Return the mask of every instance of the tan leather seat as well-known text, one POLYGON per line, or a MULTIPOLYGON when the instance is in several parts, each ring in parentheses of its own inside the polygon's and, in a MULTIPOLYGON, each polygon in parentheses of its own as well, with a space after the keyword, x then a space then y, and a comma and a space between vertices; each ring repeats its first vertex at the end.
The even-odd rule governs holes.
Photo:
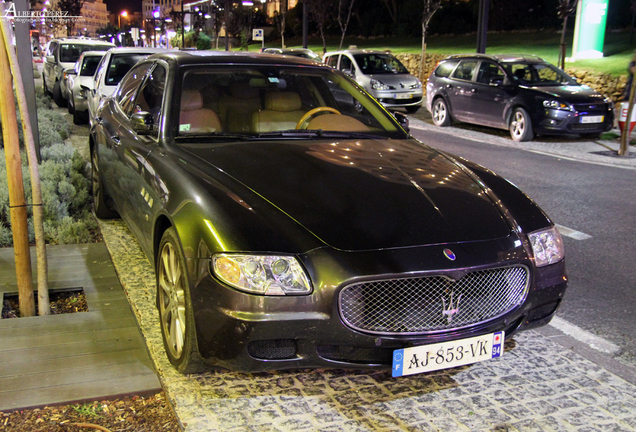
POLYGON ((218 116, 213 110, 209 109, 203 108, 203 100, 201 94, 195 90, 184 90, 182 94, 180 110, 179 133, 183 134, 205 132, 218 132, 222 131, 221 123, 218 116))
POLYGON ((369 127, 358 120, 352 117, 346 115, 330 114, 322 114, 314 118, 308 123, 307 128, 309 130, 318 130, 352 132, 366 132, 370 130, 369 127))
POLYGON ((265 109, 254 113, 252 116, 252 125, 253 131, 258 133, 265 132, 295 129, 298 122, 305 112, 302 109, 302 102, 298 93, 292 92, 267 92, 264 101, 265 109))
POLYGON ((253 113, 261 108, 261 101, 258 87, 251 87, 247 81, 236 81, 229 84, 229 94, 223 95, 219 101, 219 114, 226 131, 234 133, 251 132, 251 118, 253 113))

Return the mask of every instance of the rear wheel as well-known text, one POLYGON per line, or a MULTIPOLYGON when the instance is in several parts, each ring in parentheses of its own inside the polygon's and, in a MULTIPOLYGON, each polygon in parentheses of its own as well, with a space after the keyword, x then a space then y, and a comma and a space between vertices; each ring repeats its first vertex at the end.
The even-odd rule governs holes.
POLYGON ((72 96, 68 101, 67 104, 67 109, 69 114, 74 114, 74 104, 72 96))
POLYGON ((511 120, 509 128, 512 139, 518 142, 527 141, 531 140, 534 136, 533 130, 530 117, 527 111, 523 108, 519 107, 514 110, 511 120))
POLYGON ((190 295, 189 280, 185 264, 185 258, 181 249, 179 240, 175 229, 171 227, 165 231, 162 237, 157 258, 156 268, 157 288, 157 300, 160 323, 165 350, 170 361, 180 372, 185 374, 199 372, 204 369, 203 361, 199 353, 196 338, 196 331, 190 295))
POLYGON ((443 98, 439 96, 433 103, 433 109, 432 116, 434 124, 441 127, 450 126, 451 122, 450 114, 448 109, 447 104, 443 98))
POLYGON ((93 207, 95 216, 101 219, 107 219, 116 217, 117 213, 107 207, 103 191, 98 159, 97 152, 93 150, 91 153, 91 177, 93 200, 93 207))
POLYGON ((66 101, 62 96, 60 85, 59 81, 57 81, 54 86, 53 91, 53 98, 54 102, 59 106, 57 107, 66 107, 66 101))

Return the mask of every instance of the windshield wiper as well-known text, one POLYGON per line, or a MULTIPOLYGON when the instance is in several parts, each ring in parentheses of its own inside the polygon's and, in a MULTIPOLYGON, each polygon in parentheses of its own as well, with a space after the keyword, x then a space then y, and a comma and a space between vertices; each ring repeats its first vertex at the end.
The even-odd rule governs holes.
POLYGON ((184 134, 176 137, 177 140, 195 140, 199 141, 212 140, 216 140, 220 139, 225 140, 246 140, 253 139, 253 136, 241 134, 220 132, 211 132, 207 133, 203 132, 202 133, 184 134))
POLYGON ((259 138, 306 138, 324 138, 322 137, 331 138, 335 137, 342 138, 378 138, 377 134, 361 132, 332 131, 319 129, 314 130, 296 129, 291 130, 277 131, 261 133, 256 136, 259 138))

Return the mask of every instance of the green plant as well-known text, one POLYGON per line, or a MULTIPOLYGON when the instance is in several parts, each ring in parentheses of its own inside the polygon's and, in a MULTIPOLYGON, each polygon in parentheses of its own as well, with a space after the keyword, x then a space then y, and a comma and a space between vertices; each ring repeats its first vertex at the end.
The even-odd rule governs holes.
POLYGON ((103 417, 97 413, 103 412, 103 407, 97 403, 87 403, 80 405, 74 405, 72 408, 80 414, 87 417, 99 418, 103 417))

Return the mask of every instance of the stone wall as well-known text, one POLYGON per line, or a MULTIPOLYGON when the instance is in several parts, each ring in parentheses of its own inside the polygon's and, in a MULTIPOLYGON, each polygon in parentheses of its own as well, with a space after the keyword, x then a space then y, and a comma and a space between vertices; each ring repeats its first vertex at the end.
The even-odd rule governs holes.
MULTIPOLYGON (((603 94, 608 96, 615 101, 619 99, 626 84, 627 75, 615 76, 610 74, 589 72, 566 67, 566 72, 577 79, 580 83, 588 85, 603 94)), ((395 55, 413 75, 420 77, 424 84, 424 92, 425 90, 425 83, 431 73, 434 69, 438 62, 447 57, 447 54, 427 54, 424 69, 424 74, 420 75, 421 54, 400 53, 395 55)))

